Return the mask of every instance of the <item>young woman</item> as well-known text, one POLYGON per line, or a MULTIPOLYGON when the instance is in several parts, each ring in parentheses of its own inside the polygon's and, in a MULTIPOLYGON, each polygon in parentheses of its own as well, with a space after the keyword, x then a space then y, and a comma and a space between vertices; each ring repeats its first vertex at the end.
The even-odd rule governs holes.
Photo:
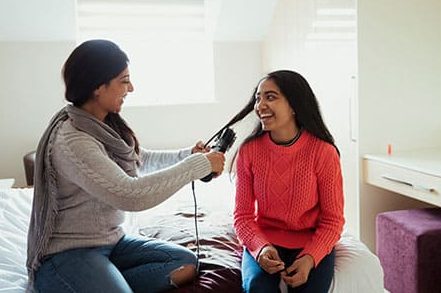
POLYGON ((149 151, 140 147, 133 132, 119 114, 127 94, 134 90, 130 78, 127 55, 115 44, 105 40, 93 40, 82 43, 71 53, 64 65, 63 74, 66 89, 65 96, 69 104, 54 116, 40 141, 36 156, 33 209, 28 237, 28 257, 27 262, 31 289, 40 292, 157 292, 171 289, 191 280, 196 276, 197 259, 191 251, 177 245, 157 240, 127 237, 121 227, 124 219, 124 211, 137 211, 151 208, 167 199, 187 183, 204 177, 212 172, 219 173, 223 170, 224 156, 217 152, 204 153, 205 149, 199 143, 195 147, 176 151, 149 151))
POLYGON ((298 73, 284 70, 272 72, 260 81, 250 101, 230 123, 235 123, 254 110, 260 121, 252 133, 240 147, 237 158, 236 197, 234 216, 234 227, 239 239, 244 245, 242 268, 243 288, 245 292, 278 292, 279 284, 281 279, 287 284, 290 292, 327 292, 333 277, 335 255, 333 248, 339 238, 344 224, 342 178, 338 150, 330 133, 324 123, 320 113, 318 103, 307 81, 298 73))

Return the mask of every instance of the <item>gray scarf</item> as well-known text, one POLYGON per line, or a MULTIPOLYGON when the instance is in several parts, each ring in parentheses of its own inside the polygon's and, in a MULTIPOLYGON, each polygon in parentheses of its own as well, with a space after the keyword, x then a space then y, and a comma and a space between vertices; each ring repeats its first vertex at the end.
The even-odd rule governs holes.
POLYGON ((34 192, 33 203, 28 234, 27 266, 29 278, 29 285, 28 289, 32 290, 32 285, 35 271, 39 268, 41 259, 45 255, 49 241, 53 232, 56 218, 58 213, 57 200, 57 176, 52 164, 52 158, 53 144, 59 128, 67 119, 71 119, 73 126, 79 130, 87 133, 99 141, 103 144, 110 158, 114 161, 130 176, 135 177, 137 157, 133 144, 128 145, 115 131, 106 124, 100 121, 90 114, 74 106, 68 105, 61 110, 52 118, 39 143, 36 154, 34 177, 34 192))

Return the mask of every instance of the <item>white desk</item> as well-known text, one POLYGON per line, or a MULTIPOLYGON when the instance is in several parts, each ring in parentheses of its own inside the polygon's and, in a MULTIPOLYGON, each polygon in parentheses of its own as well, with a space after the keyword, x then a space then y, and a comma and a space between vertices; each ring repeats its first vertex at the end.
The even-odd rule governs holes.
POLYGON ((441 207, 441 149, 428 149, 415 151, 403 152, 390 155, 365 155, 363 159, 364 175, 365 182, 409 197, 441 207))

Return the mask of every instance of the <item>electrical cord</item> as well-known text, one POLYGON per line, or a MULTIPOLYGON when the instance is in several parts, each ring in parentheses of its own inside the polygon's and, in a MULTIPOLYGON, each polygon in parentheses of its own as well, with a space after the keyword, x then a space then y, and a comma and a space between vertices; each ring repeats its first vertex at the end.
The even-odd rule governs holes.
MULTIPOLYGON (((197 207, 197 201, 195 193, 195 183, 193 180, 191 183, 192 188, 192 192, 194 204, 194 219, 195 231, 196 243, 196 247, 197 265, 196 270, 199 274, 200 266, 200 248, 199 235, 197 217, 198 208, 197 207)), ((220 134, 229 126, 228 124, 223 127, 216 133, 204 144, 204 148, 206 148, 212 140, 216 139, 215 138, 220 136, 220 134)), ((193 292, 196 292, 196 282, 193 282, 193 292)))
MULTIPOLYGON (((195 227, 196 245, 196 249, 197 263, 196 270, 197 274, 199 274, 200 268, 200 251, 199 236, 197 218, 197 202, 195 192, 195 185, 194 181, 191 182, 193 198, 194 202, 194 215, 195 227)), ((198 282, 194 281, 193 282, 193 292, 196 292, 197 287, 196 283, 198 282)))
MULTIPOLYGON (((192 192, 194 204, 194 216, 195 226, 196 246, 196 253, 198 261, 197 267, 197 271, 199 271, 200 248, 199 237, 198 227, 197 218, 197 201, 195 193, 195 184, 193 180, 191 183, 192 188, 192 192)), ((228 126, 228 124, 223 127, 217 132, 204 144, 204 148, 206 148, 209 144, 212 141, 222 133, 228 126)))
MULTIPOLYGON (((195 183, 193 180, 191 183, 193 199, 194 203, 194 224, 195 226, 196 248, 197 264, 196 271, 199 272, 200 266, 200 250, 199 235, 197 219, 197 201, 195 193, 195 183)), ((206 148, 212 140, 219 136, 220 134, 227 126, 225 126, 216 133, 204 144, 204 148, 206 148)), ((193 286, 193 291, 195 291, 195 286, 196 286, 194 281, 193 286)))
POLYGON ((196 245, 196 255, 198 260, 197 265, 197 271, 199 271, 199 267, 200 251, 199 235, 197 219, 197 201, 195 193, 195 185, 194 181, 192 181, 191 186, 192 186, 192 190, 194 205, 194 219, 195 227, 196 245))

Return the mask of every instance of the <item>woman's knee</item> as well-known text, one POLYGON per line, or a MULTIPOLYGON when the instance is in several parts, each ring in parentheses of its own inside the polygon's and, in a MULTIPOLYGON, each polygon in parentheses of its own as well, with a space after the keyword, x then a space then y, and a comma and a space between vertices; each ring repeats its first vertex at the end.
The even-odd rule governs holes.
POLYGON ((178 262, 182 264, 183 265, 194 265, 196 268, 198 263, 198 259, 197 257, 192 251, 188 250, 181 252, 178 257, 178 262))
POLYGON ((170 280, 173 285, 177 287, 178 287, 195 279, 197 275, 197 268, 195 264, 187 264, 189 265, 184 265, 171 272, 170 276, 170 280))
POLYGON ((175 256, 176 261, 180 264, 180 267, 171 272, 170 277, 171 282, 176 286, 179 286, 195 279, 197 275, 198 258, 194 253, 189 250, 182 250, 179 254, 175 256))

